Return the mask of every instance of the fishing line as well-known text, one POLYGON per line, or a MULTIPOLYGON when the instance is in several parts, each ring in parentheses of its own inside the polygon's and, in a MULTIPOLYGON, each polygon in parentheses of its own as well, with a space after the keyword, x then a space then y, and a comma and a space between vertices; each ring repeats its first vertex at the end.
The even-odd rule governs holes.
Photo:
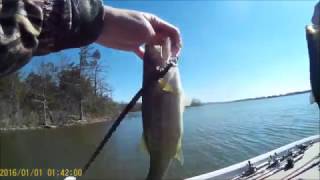
POLYGON ((175 57, 171 59, 170 59, 168 63, 164 68, 165 69, 160 70, 158 74, 157 72, 154 77, 151 77, 148 83, 138 91, 128 104, 123 110, 115 121, 112 125, 111 127, 97 147, 95 151, 90 158, 88 162, 87 162, 82 170, 83 176, 84 176, 87 171, 92 163, 94 162, 96 158, 100 153, 103 148, 109 140, 127 114, 129 113, 136 103, 140 98, 142 96, 143 90, 149 88, 152 84, 152 82, 156 81, 164 76, 169 70, 172 66, 176 66, 176 63, 178 59, 179 58, 175 57))

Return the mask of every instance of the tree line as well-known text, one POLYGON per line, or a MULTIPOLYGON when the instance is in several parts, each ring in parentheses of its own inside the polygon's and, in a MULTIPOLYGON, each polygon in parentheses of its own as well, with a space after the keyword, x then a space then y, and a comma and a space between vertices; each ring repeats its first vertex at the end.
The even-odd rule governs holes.
POLYGON ((99 50, 88 46, 80 48, 80 57, 78 62, 74 62, 67 59, 56 60, 61 63, 41 62, 36 69, 26 74, 19 72, 14 73, 10 75, 0 79, 0 128, 13 127, 47 126, 54 125, 58 126, 98 118, 112 118, 120 111, 120 105, 112 100, 112 90, 106 80, 106 67, 103 67, 99 50))

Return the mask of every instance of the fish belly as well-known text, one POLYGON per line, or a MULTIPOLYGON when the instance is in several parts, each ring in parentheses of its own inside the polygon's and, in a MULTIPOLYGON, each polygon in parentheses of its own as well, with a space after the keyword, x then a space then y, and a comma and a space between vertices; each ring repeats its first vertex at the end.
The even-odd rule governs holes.
POLYGON ((145 142, 148 150, 150 153, 160 151, 162 152, 162 156, 166 156, 172 158, 176 155, 177 147, 179 141, 181 137, 182 130, 181 125, 181 118, 182 114, 180 111, 180 104, 181 100, 180 96, 175 94, 162 91, 158 85, 154 89, 144 93, 142 106, 143 112, 142 111, 144 134, 145 142))

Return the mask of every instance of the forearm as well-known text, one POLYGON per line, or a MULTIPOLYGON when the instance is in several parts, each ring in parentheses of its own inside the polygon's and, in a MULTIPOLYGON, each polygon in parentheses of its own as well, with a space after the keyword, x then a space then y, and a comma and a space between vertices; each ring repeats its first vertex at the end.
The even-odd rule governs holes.
POLYGON ((104 26, 100 35, 96 42, 104 46, 108 47, 122 50, 131 51, 133 46, 134 47, 138 46, 143 43, 145 39, 149 39, 156 33, 149 30, 153 30, 151 26, 143 16, 143 13, 135 11, 123 9, 114 8, 109 6, 104 6, 104 26))
POLYGON ((2 22, 0 20, 0 27, 3 31, 0 35, 0 77, 16 71, 24 65, 27 64, 32 56, 43 55, 69 48, 75 48, 87 45, 95 41, 100 34, 104 23, 103 19, 104 17, 102 0, 27 0, 17 0, 15 1, 7 0, 5 1, 0 1, 2 22))

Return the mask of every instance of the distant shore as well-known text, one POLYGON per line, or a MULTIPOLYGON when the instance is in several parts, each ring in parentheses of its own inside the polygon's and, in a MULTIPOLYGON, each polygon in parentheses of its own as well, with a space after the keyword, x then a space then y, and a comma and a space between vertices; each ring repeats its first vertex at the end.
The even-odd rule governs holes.
MULTIPOLYGON (((53 124, 36 126, 28 126, 12 127, 0 128, 0 133, 2 132, 6 132, 24 130, 30 130, 47 129, 51 129, 67 127, 74 127, 87 125, 99 123, 110 122, 114 121, 114 117, 106 117, 102 118, 86 118, 91 120, 73 120, 66 124, 58 125, 53 124)), ((255 100, 268 99, 280 97, 295 95, 307 93, 311 92, 310 90, 306 90, 306 91, 293 92, 285 94, 276 95, 260 97, 252 98, 248 98, 244 99, 236 100, 221 102, 215 102, 197 103, 187 107, 193 107, 206 105, 211 104, 222 104, 247 101, 255 100)))
POLYGON ((295 95, 309 93, 312 91, 310 90, 304 90, 306 91, 301 91, 288 93, 284 94, 277 95, 265 96, 261 97, 249 98, 242 99, 229 101, 217 102, 211 102, 203 103, 200 105, 215 104, 221 104, 230 103, 246 101, 256 100, 267 99, 275 98, 280 97, 295 95))

